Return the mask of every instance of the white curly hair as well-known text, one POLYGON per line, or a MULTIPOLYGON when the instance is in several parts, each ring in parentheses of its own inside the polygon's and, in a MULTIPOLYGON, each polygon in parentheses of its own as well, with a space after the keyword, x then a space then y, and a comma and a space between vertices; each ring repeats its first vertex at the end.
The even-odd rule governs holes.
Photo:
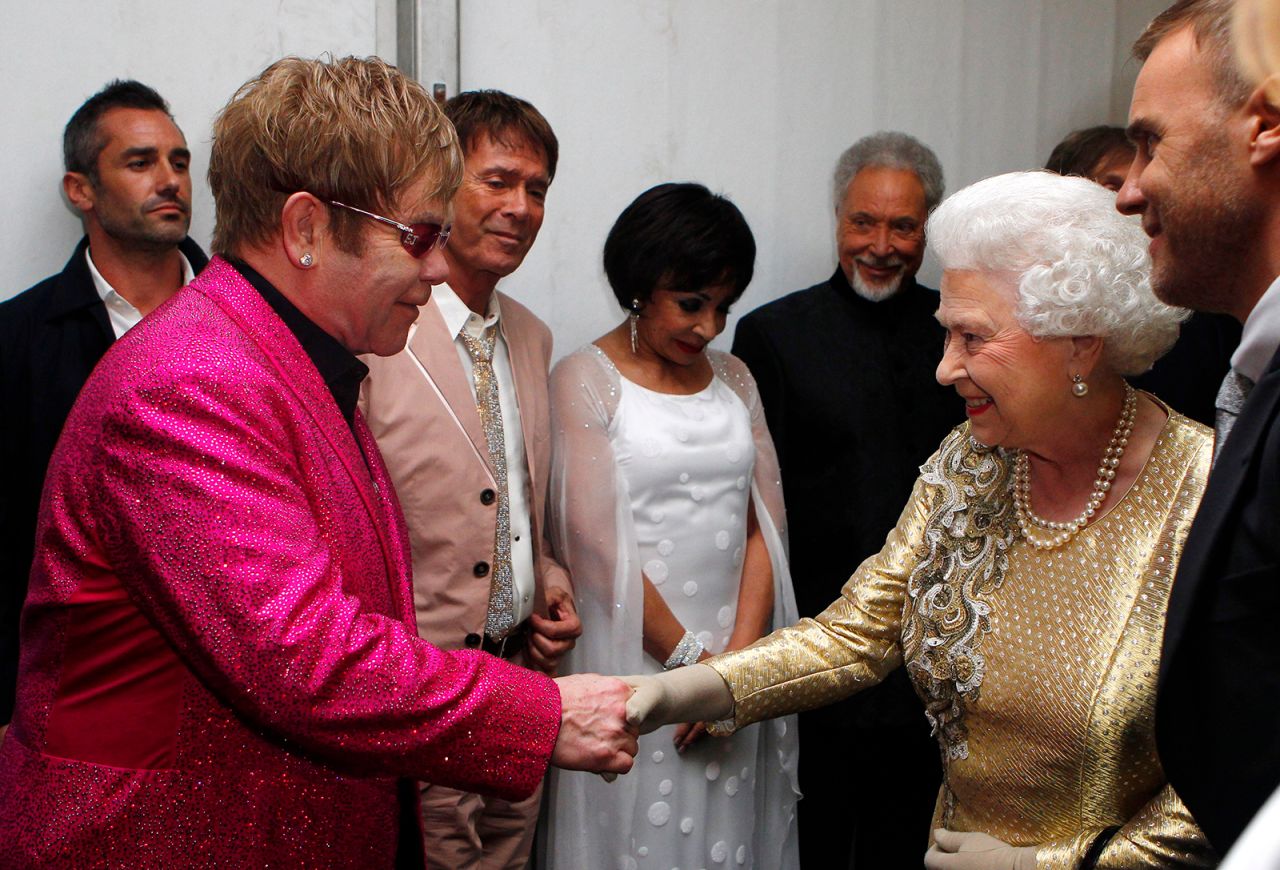
POLYGON ((947 198, 926 223, 929 246, 945 270, 969 270, 1011 277, 1019 295, 1014 314, 1033 337, 1096 336, 1103 339, 1103 362, 1122 376, 1145 373, 1176 342, 1181 323, 1191 312, 1159 302, 1151 288, 1147 238, 1137 217, 1125 217, 1115 209, 1115 194, 1090 180, 1037 171, 1007 173, 974 183, 947 198))

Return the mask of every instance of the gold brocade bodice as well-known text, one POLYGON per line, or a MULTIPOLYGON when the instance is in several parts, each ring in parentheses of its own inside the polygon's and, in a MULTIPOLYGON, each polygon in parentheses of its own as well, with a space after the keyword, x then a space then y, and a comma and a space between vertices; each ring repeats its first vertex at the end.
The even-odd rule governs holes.
POLYGON ((1062 548, 1040 552, 1020 538, 1013 516, 1010 456, 972 444, 966 425, 954 431, 924 467, 908 505, 881 552, 865 561, 824 614, 773 634, 744 650, 710 660, 734 691, 736 725, 829 703, 881 678, 900 663, 906 663, 940 743, 945 773, 934 824, 965 831, 982 831, 1014 845, 1037 845, 1040 867, 1076 867, 1099 835, 1117 827, 1095 867, 1199 866, 1212 856, 1190 816, 1165 781, 1156 753, 1153 722, 1164 613, 1176 563, 1206 482, 1213 436, 1206 428, 1172 413, 1133 487, 1062 548))

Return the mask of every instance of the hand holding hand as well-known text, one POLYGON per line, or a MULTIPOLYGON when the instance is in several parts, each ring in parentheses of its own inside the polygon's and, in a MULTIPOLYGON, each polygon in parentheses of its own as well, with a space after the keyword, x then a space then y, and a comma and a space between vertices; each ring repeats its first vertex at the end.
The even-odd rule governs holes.
POLYGON ((1036 870, 1036 846, 1015 847, 984 833, 976 832, 956 832, 938 828, 934 833, 935 844, 926 853, 924 863, 927 870, 1036 870))
POLYGON ((714 721, 728 717, 733 712, 733 699, 728 687, 718 673, 708 665, 696 664, 651 676, 639 675, 622 678, 636 690, 627 703, 627 721, 638 728, 640 733, 648 733, 664 725, 677 722, 714 721))
POLYGON ((554 675, 563 656, 574 647, 576 640, 582 633, 582 627, 572 596, 561 587, 548 587, 547 592, 548 611, 549 617, 543 617, 535 613, 529 617, 530 631, 527 650, 530 660, 535 667, 549 675, 554 675))
POLYGON ((555 682, 561 693, 562 714, 561 725, 550 763, 565 769, 599 772, 624 773, 631 768, 638 746, 636 728, 627 722, 626 703, 632 689, 620 679, 589 674, 557 678, 555 682))

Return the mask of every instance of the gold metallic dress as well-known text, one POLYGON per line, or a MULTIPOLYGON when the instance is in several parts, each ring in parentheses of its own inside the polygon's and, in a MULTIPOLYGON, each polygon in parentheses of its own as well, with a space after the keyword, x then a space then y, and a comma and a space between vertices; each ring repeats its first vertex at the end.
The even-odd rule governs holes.
POLYGON ((1092 866, 1105 868, 1210 867, 1216 859, 1188 812, 1167 784, 1158 760, 1152 725, 1163 623, 1173 572, 1206 482, 1212 443, 1211 431, 1171 411, 1144 468, 1129 491, 1068 543, 1051 551, 1036 550, 1019 534, 1012 501, 1013 456, 973 443, 966 424, 953 432, 924 466, 908 504, 882 550, 862 563, 826 612, 709 662, 726 680, 737 702, 730 728, 827 704, 875 683, 904 660, 939 740, 945 771, 933 823, 956 830, 985 832, 1013 845, 1037 845, 1039 868, 1078 868, 1096 839, 1112 834, 1092 866))

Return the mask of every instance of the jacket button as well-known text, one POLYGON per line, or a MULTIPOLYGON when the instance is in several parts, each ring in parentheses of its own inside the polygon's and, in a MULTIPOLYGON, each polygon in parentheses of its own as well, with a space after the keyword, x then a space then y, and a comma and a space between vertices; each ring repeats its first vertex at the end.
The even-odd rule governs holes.
POLYGON ((490 488, 485 488, 480 495, 480 500, 483 505, 492 505, 496 499, 496 494, 494 490, 490 488))
POLYGON ((480 635, 476 633, 468 633, 464 639, 464 643, 466 647, 474 649, 480 647, 482 639, 480 635))
POLYGON ((473 567, 473 572, 476 577, 484 577, 489 573, 490 567, 489 563, 483 561, 479 561, 473 567))

